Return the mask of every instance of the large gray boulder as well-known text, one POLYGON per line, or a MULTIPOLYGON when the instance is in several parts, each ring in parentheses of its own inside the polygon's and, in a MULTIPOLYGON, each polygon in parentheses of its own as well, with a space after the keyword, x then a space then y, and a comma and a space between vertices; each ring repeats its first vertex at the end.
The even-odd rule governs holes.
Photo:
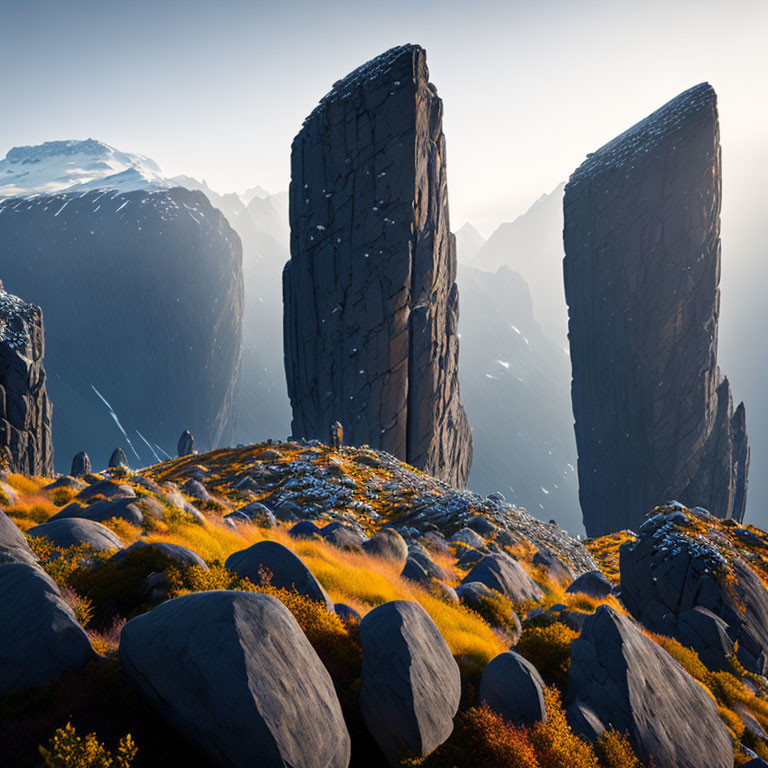
POLYGON ((85 544, 96 551, 107 551, 125 548, 118 537, 108 528, 101 524, 90 520, 78 518, 66 518, 48 522, 34 527, 27 532, 30 537, 45 537, 58 547, 65 548, 85 544))
POLYGON ((407 601, 393 601, 377 607, 365 616, 360 625, 360 637, 362 645, 362 665, 360 699, 361 712, 367 727, 391 765, 398 765, 403 754, 422 755, 429 753, 449 737, 453 729, 453 719, 458 709, 461 691, 459 669, 436 625, 420 605, 407 601))
POLYGON ((65 673, 79 668, 96 657, 85 632, 77 622, 72 611, 62 598, 57 587, 50 577, 39 567, 22 562, 0 564, 0 695, 12 691, 46 684, 65 673))
POLYGON ((333 603, 322 586, 298 557, 286 547, 275 541, 261 541, 246 549, 234 553, 227 558, 225 566, 242 578, 247 578, 256 585, 260 584, 265 577, 273 587, 293 590, 316 601, 323 602, 332 612, 333 603))
POLYGON ((531 723, 546 720, 546 708, 544 698, 545 683, 532 663, 514 651, 508 651, 497 656, 487 665, 482 674, 479 691, 479 699, 511 723, 531 723))
POLYGON ((283 272, 285 370, 293 414, 292 435, 327 440, 328 426, 338 419, 344 425, 346 443, 385 451, 453 485, 466 486, 472 459, 472 432, 459 397, 458 362, 459 345, 455 239, 450 230, 441 99, 429 79, 425 50, 415 45, 403 45, 383 53, 337 82, 305 121, 292 146, 290 191, 291 257, 283 272))
POLYGON ((476 582, 484 584, 488 587, 499 592, 514 602, 522 602, 528 600, 539 600, 543 599, 543 593, 537 584, 516 560, 509 556, 500 553, 488 555, 475 565, 463 580, 462 584, 476 582))
POLYGON ((232 768, 347 768, 350 757, 350 740, 331 678, 290 612, 280 601, 268 595, 226 591, 196 593, 174 599, 128 622, 122 631, 119 655, 123 671, 131 683, 178 733, 201 751, 213 764, 232 768))
POLYGON ((620 732, 626 732, 641 758, 647 762, 652 755, 655 768, 733 768, 732 743, 727 728, 719 717, 716 701, 668 653, 642 633, 631 620, 607 606, 601 606, 585 623, 580 636, 573 642, 567 696, 569 719, 576 730, 594 740, 610 727, 620 732))
POLYGON ((734 553, 726 559, 712 543, 702 540, 695 529, 689 530, 689 523, 696 522, 693 512, 675 511, 649 518, 639 529, 637 541, 623 545, 620 552, 621 600, 631 615, 651 630, 677 637, 708 659, 711 653, 721 655, 717 630, 696 632, 678 626, 683 614, 695 608, 704 608, 724 621, 729 639, 738 643, 737 657, 746 670, 760 674, 768 674, 768 592, 752 569, 734 553))
POLYGON ((0 565, 8 563, 20 562, 25 563, 32 564, 36 563, 37 559, 31 550, 24 535, 11 519, 0 509, 0 565))

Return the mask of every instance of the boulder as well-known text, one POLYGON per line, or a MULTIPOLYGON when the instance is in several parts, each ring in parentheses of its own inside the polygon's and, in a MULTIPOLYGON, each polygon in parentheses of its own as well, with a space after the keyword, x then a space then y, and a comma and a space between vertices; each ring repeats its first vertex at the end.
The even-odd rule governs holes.
POLYGON ((701 660, 711 670, 733 671, 729 659, 734 653, 734 644, 728 635, 728 624, 705 607, 698 606, 694 608, 684 611, 678 615, 676 630, 677 639, 683 644, 696 650, 701 660))
POLYGON ((160 554, 169 560, 184 566, 198 566, 208 571, 208 565, 197 553, 181 545, 163 542, 150 542, 138 541, 130 546, 118 552, 110 558, 110 562, 118 566, 125 564, 133 554, 147 550, 152 550, 160 554))
POLYGON ((508 651, 495 657, 485 668, 482 675, 479 690, 479 699, 511 723, 530 723, 546 720, 546 708, 544 698, 545 685, 534 665, 515 651, 508 651))
POLYGON ((137 504, 135 499, 124 498, 113 500, 105 499, 93 503, 86 507, 81 506, 75 502, 70 503, 49 519, 49 523, 61 519, 80 518, 102 523, 113 518, 121 519, 137 527, 142 527, 144 520, 144 516, 137 504))
POLYGON ((38 560, 30 548, 23 533, 7 515, 0 509, 0 566, 9 563, 20 563, 35 564, 38 560))
POLYGON ((403 752, 418 756, 428 754, 447 739, 453 730, 453 719, 458 709, 461 690, 459 669, 437 627, 421 606, 409 601, 393 601, 377 607, 365 616, 360 625, 360 636, 362 647, 362 662, 360 708, 367 727, 391 765, 398 766, 403 752))
POLYGON ((67 672, 78 669, 96 657, 85 632, 77 622, 72 611, 61 596, 53 580, 40 568, 24 561, 0 565, 0 694, 46 684, 67 672))
POLYGON ((107 551, 125 548, 118 537, 108 528, 101 524, 90 520, 78 518, 67 518, 52 521, 33 527, 27 532, 30 537, 44 537, 51 541, 56 547, 65 548, 85 544, 96 551, 107 551))
POLYGON ((583 594, 595 599, 602 599, 608 597, 611 593, 613 586, 599 570, 593 570, 579 575, 570 585, 566 590, 567 593, 576 594, 583 594))
POLYGON ((73 457, 70 475, 74 477, 78 477, 92 473, 92 467, 90 459, 88 455, 85 451, 80 451, 73 457))
POLYGON ((108 467, 112 469, 120 468, 122 466, 127 466, 128 463, 126 455, 122 448, 117 447, 113 452, 110 457, 108 464, 108 467))
POLYGON ((359 623, 362 618, 358 612, 346 604, 342 603, 336 603, 334 606, 335 613, 346 623, 359 623))
POLYGON ((195 448, 195 440, 189 430, 185 430, 178 440, 177 449, 178 456, 180 457, 196 453, 195 448))
POLYGON ((649 762, 652 755, 655 768, 733 768, 732 745, 728 730, 718 715, 717 704, 704 688, 686 673, 682 666, 663 649, 643 634, 631 620, 607 606, 601 606, 586 622, 580 636, 573 641, 567 695, 569 721, 577 731, 592 739, 597 738, 608 726, 627 734, 642 760, 649 762))
POLYGON ((212 764, 238 768, 286 768, 347 768, 350 757, 350 739, 331 678, 288 609, 278 599, 262 594, 219 591, 192 594, 172 600, 128 622, 122 630, 119 654, 123 670, 130 683, 181 736, 192 743, 212 764))
POLYGON ((324 603, 332 612, 333 604, 322 586, 298 557, 282 544, 272 541, 261 541, 244 550, 233 553, 226 559, 225 566, 242 578, 247 578, 253 583, 258 585, 265 579, 274 587, 293 590, 312 599, 324 603))
POLYGON ((105 479, 103 480, 98 480, 81 491, 77 494, 76 498, 81 501, 90 501, 95 497, 100 495, 106 498, 136 498, 136 493, 128 484, 118 484, 109 480, 105 479))
POLYGON ((472 529, 467 527, 459 530, 451 537, 450 541, 456 543, 461 543, 473 548, 476 549, 482 550, 486 548, 486 543, 482 536, 472 529))
POLYGON ((61 475, 54 481, 43 487, 43 490, 49 492, 62 488, 78 491, 82 490, 86 484, 72 476, 68 475, 61 475))
POLYGON ((290 528, 288 532, 289 536, 299 539, 304 538, 313 538, 316 536, 320 535, 320 528, 313 522, 308 520, 304 520, 297 523, 290 528))
POLYGON ((466 527, 485 537, 490 535, 497 531, 497 526, 484 516, 482 515, 475 515, 466 521, 466 527))
POLYGON ((572 582, 574 578, 574 573, 552 550, 539 549, 535 554, 533 558, 533 564, 544 569, 551 579, 563 586, 572 582))
POLYGON ((504 595, 514 602, 522 602, 528 600, 542 600, 543 592, 518 562, 509 556, 502 554, 492 554, 485 557, 473 567, 462 583, 480 582, 504 595))
POLYGON ((320 535, 329 543, 338 548, 351 551, 361 551, 364 540, 364 537, 356 531, 339 523, 334 522, 323 527, 320 531, 320 535))
POLYGON ((203 484, 198 479, 191 478, 186 481, 182 487, 182 491, 189 496, 200 501, 208 501, 212 499, 212 497, 203 484))
POLYGON ((404 564, 408 556, 408 547, 402 536, 396 530, 389 528, 383 528, 368 540, 363 543, 363 548, 366 553, 384 559, 404 564))

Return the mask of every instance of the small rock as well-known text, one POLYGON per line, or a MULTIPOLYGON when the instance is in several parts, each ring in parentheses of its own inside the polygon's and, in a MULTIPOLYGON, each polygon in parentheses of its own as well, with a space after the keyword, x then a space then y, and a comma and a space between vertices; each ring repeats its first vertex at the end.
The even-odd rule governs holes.
POLYGON ((92 473, 92 468, 90 459, 88 455, 85 451, 79 451, 73 458, 70 474, 74 477, 78 477, 92 473))
POLYGON ((112 469, 119 468, 122 466, 127 466, 128 464, 126 455, 122 448, 117 447, 113 452, 109 460, 108 467, 112 469))
POLYGON ((393 529, 389 528, 383 528, 367 541, 363 545, 363 549, 367 554, 404 564, 408 556, 408 547, 405 541, 399 533, 393 529))
POLYGON ((495 657, 486 667, 482 674, 479 691, 480 701, 485 703, 508 721, 515 724, 522 723, 528 724, 546 720, 546 708, 544 698, 545 685, 535 667, 526 659, 514 651, 508 651, 495 657))
POLYGON ((582 574, 575 579, 566 590, 567 593, 576 594, 584 594, 595 599, 604 599, 610 595, 613 586, 600 571, 594 570, 582 574))
POLYGON ((527 600, 533 600, 540 601, 543 597, 543 592, 517 561, 506 555, 500 554, 492 554, 485 557, 475 566, 461 583, 480 582, 504 595, 514 602, 523 602, 527 600))
POLYGON ((203 484, 194 478, 191 478, 186 481, 182 487, 182 490, 189 496, 200 501, 210 501, 212 497, 203 484))
POLYGON ((177 449, 178 456, 181 457, 196 453, 195 448, 195 440, 189 430, 185 430, 178 440, 177 449))

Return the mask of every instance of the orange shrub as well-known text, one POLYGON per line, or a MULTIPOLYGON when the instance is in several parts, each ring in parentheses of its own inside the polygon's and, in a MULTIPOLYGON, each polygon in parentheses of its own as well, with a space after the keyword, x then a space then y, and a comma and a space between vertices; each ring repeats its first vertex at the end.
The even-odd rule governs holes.
POLYGON ((420 765, 424 768, 548 768, 642 768, 643 764, 638 758, 627 738, 613 731, 606 732, 594 746, 576 735, 568 724, 558 691, 552 687, 545 690, 547 720, 529 725, 515 725, 506 721, 486 705, 472 708, 458 715, 454 731, 448 741, 421 761, 411 761, 410 765, 420 765))
POLYGON ((539 672, 547 684, 554 684, 564 690, 567 686, 571 657, 571 643, 579 634, 560 622, 556 621, 548 625, 544 625, 528 623, 524 628, 515 650, 531 662, 539 672))

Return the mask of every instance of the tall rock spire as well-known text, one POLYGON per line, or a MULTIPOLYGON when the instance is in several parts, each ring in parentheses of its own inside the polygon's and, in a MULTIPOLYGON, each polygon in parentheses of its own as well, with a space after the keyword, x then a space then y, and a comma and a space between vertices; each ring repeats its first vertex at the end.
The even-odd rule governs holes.
POLYGON ((670 499, 705 507, 720 517, 744 518, 749 453, 743 404, 734 411, 728 379, 722 379, 717 363, 717 335, 719 319, 721 163, 716 94, 707 82, 686 91, 594 153, 573 174, 565 190, 564 270, 573 374, 572 394, 579 461, 580 499, 587 533, 592 536, 638 526, 649 509, 670 499))
POLYGON ((391 49, 338 81, 307 119, 293 143, 290 195, 291 257, 284 271, 285 364, 295 435, 325 439, 330 425, 337 420, 343 425, 346 442, 380 448, 451 483, 466 486, 472 459, 472 433, 459 400, 456 263, 455 240, 449 229, 445 141, 442 129, 442 103, 429 79, 424 49, 408 45, 391 49))
POLYGON ((4 290, 0 281, 0 462, 12 471, 30 475, 51 475, 53 471, 53 448, 51 430, 51 405, 47 395, 44 370, 42 362, 44 353, 44 335, 42 313, 39 307, 25 302, 4 290))

